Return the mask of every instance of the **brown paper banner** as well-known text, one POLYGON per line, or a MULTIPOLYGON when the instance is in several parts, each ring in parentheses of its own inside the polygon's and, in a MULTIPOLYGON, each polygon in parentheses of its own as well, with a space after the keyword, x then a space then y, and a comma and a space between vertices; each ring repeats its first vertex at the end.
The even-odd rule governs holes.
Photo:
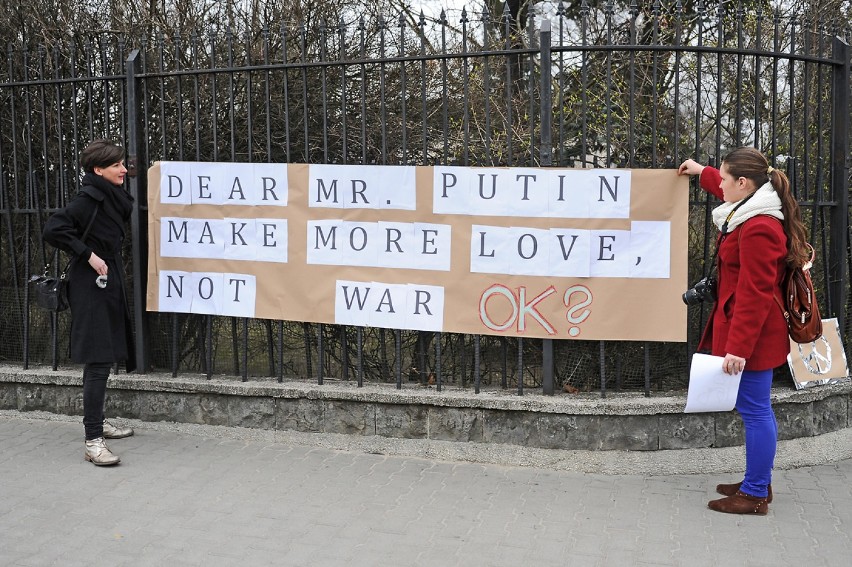
MULTIPOLYGON (((408 327, 398 324, 400 311, 407 308, 426 313, 425 305, 437 306, 437 295, 416 290, 444 290, 440 329, 446 332, 546 338, 595 340, 686 341, 687 310, 680 297, 690 284, 687 280, 688 179, 671 170, 599 170, 630 175, 629 218, 553 218, 541 216, 438 214, 433 211, 433 176, 437 168, 417 166, 415 170, 416 198, 409 210, 391 209, 310 207, 309 179, 311 166, 304 164, 277 165, 286 168, 288 189, 287 206, 241 206, 161 202, 161 167, 184 166, 178 162, 156 163, 149 171, 149 265, 147 303, 149 311, 196 311, 189 299, 178 309, 160 308, 166 300, 185 299, 183 294, 201 293, 205 298, 216 286, 231 285, 229 293, 246 291, 252 282, 197 281, 194 289, 187 278, 160 281, 165 275, 176 273, 239 274, 253 276, 256 288, 250 317, 323 323, 362 324, 341 318, 338 282, 360 282, 364 293, 370 288, 372 315, 387 315, 392 305, 397 315, 376 326, 417 329, 418 319, 408 320, 408 327), (535 230, 629 231, 636 221, 667 222, 669 241, 660 243, 660 249, 668 248, 667 277, 572 277, 471 272, 472 248, 485 257, 492 243, 478 240, 473 226, 523 228, 504 250, 531 257, 540 245, 558 245, 552 236, 531 237, 535 230), (308 223, 325 220, 377 223, 425 223, 450 226, 449 270, 388 266, 322 265, 308 262, 309 238, 318 231, 308 223), (196 219, 287 219, 286 262, 217 258, 172 257, 162 255, 161 224, 163 218, 196 219), (409 303, 400 302, 401 287, 377 304, 383 290, 392 285, 407 285, 409 303)), ((591 247, 608 260, 621 251, 606 246, 612 242, 596 232, 591 247)), ((432 251, 438 244, 430 240, 434 234, 421 231, 417 246, 432 251)), ((545 169, 518 168, 498 170, 520 180, 520 175, 545 169)), ((214 178, 230 164, 195 164, 193 173, 218 166, 214 178)), ((392 190, 397 180, 385 168, 381 182, 392 190)), ((347 299, 355 308, 364 296, 353 296, 353 285, 347 287, 347 299)), ((179 239, 209 241, 213 237, 197 233, 190 237, 182 233, 179 239)), ((547 169, 548 174, 589 170, 547 169)), ((357 246, 361 232, 348 234, 357 246)), ((480 170, 460 167, 440 171, 480 170)), ((630 265, 645 265, 638 256, 630 265)), ((168 238, 175 241, 178 224, 168 238)), ((601 200, 608 195, 601 184, 601 200)), ((341 230, 336 236, 342 240, 347 237, 341 230)), ((241 307, 251 298, 244 294, 241 307)), ((362 169, 381 166, 349 166, 362 169)), ((383 249, 393 247, 383 240, 383 249)))

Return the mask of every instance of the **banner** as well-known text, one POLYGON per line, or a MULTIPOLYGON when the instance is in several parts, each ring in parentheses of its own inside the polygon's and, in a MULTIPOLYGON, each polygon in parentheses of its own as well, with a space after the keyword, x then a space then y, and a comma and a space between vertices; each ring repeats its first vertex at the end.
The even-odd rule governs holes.
POLYGON ((547 338, 598 340, 686 341, 686 310, 680 296, 687 288, 688 181, 671 170, 440 167, 176 162, 159 162, 149 169, 149 271, 147 301, 149 310, 406 329, 547 338))

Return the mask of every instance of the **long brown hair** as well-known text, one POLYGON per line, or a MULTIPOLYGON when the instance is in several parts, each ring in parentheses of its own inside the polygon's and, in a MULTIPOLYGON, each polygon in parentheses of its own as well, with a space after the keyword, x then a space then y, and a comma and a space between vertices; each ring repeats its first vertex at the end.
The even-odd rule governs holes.
POLYGON ((784 218, 782 222, 787 238, 787 264, 792 267, 800 267, 810 259, 810 252, 807 246, 807 230, 802 220, 799 205, 792 192, 789 181, 784 172, 770 167, 767 159, 758 149, 751 147, 740 147, 730 152, 723 160, 727 170, 734 178, 743 177, 752 181, 756 189, 769 181, 781 200, 784 218))

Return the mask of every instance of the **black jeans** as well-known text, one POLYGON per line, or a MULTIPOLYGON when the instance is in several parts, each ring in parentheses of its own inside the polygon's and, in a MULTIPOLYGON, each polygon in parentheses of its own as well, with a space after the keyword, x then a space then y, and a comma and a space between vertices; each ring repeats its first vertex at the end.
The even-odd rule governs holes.
POLYGON ((107 381, 112 365, 111 363, 87 363, 84 368, 83 377, 83 393, 85 440, 92 440, 103 436, 104 409, 107 381))

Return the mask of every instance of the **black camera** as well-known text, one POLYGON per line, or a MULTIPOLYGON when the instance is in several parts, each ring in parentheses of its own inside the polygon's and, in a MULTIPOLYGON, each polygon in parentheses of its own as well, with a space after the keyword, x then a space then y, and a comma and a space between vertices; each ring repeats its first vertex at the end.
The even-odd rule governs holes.
POLYGON ((700 280, 690 289, 683 293, 682 300, 687 305, 696 305, 705 302, 714 302, 716 298, 716 292, 717 282, 715 278, 711 276, 706 276, 700 280))

